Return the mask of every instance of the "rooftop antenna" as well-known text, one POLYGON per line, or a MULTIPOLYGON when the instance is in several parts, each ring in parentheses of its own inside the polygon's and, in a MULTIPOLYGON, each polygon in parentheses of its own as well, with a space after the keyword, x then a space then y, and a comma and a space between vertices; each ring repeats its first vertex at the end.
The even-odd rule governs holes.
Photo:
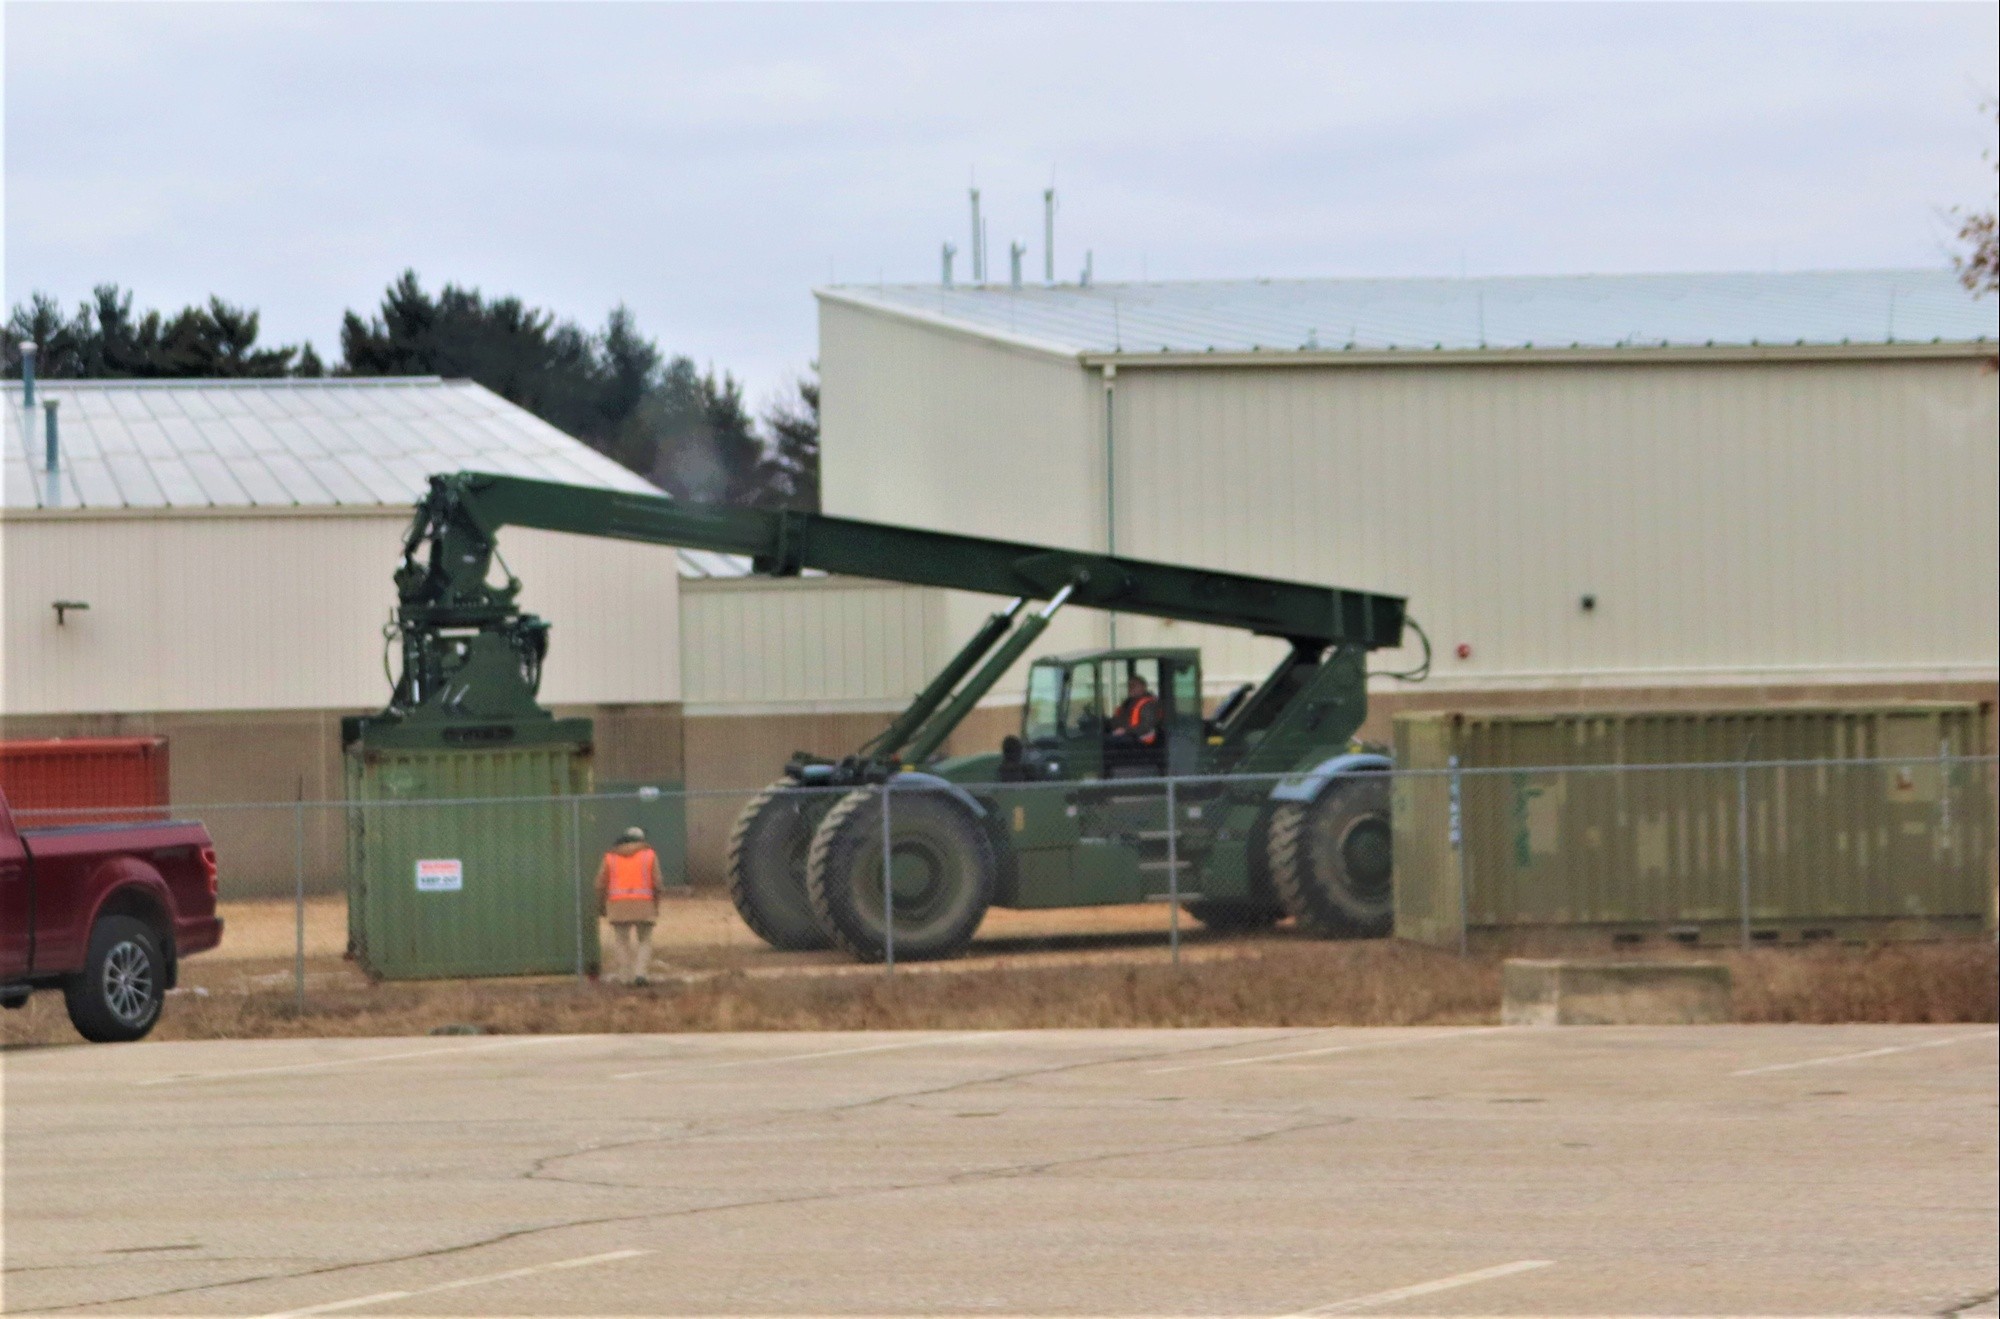
POLYGON ((948 288, 953 287, 953 261, 958 249, 948 241, 943 243, 941 253, 941 282, 943 287, 948 288))
POLYGON ((1010 243, 1010 285, 1013 290, 1018 291, 1023 287, 1022 271, 1023 258, 1027 250, 1026 245, 1017 240, 1010 243))
POLYGON ((982 239, 984 228, 981 215, 979 188, 973 186, 969 191, 971 219, 971 251, 970 255, 972 280, 976 284, 983 284, 985 279, 984 255, 982 239))
POLYGON ((1055 266, 1055 220, 1056 208, 1055 191, 1052 185, 1043 191, 1044 209, 1044 239, 1045 249, 1044 272, 1044 284, 1052 286, 1056 283, 1055 266))

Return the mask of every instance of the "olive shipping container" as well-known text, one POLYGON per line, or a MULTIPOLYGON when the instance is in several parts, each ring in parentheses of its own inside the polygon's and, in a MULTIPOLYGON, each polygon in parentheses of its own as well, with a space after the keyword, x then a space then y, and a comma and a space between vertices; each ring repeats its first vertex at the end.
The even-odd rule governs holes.
POLYGON ((0 742, 0 783, 22 828, 164 819, 170 798, 167 740, 155 737, 20 740, 0 742))
POLYGON ((349 854, 349 928, 351 951, 367 973, 385 979, 596 973, 599 961, 593 858, 584 856, 602 822, 564 798, 591 792, 592 770, 588 743, 552 743, 503 748, 369 747, 365 742, 349 746, 346 758, 349 854))
POLYGON ((1992 764, 1973 759, 1986 749, 1986 710, 1965 703, 1882 707, 1546 714, 1465 712, 1412 714, 1395 720, 1396 781, 1393 794, 1397 935, 1443 946, 1571 935, 1620 944, 1664 939, 1687 943, 1926 937, 1991 929, 1995 796, 1992 764))

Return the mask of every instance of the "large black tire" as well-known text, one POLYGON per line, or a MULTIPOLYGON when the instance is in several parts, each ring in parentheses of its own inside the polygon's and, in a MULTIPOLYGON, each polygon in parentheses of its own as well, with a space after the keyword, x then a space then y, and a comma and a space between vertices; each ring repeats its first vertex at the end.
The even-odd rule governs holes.
POLYGON ((1186 902, 1185 910, 1206 928, 1220 932, 1248 932, 1269 928, 1286 915, 1282 907, 1250 900, 1204 899, 1186 902))
POLYGON ((1383 938, 1392 932, 1394 918, 1389 779, 1379 772, 1336 776, 1308 803, 1281 802, 1274 807, 1267 836, 1268 870, 1279 899, 1305 931, 1327 938, 1383 938))
POLYGON ((85 1039, 94 1042, 126 1042, 144 1038, 158 1021, 164 997, 168 969, 158 934, 149 924, 129 916, 113 915, 100 919, 90 933, 84 971, 65 980, 63 985, 68 1013, 74 1026, 85 1039))
MULTIPOLYGON (((959 800, 941 791, 897 790, 890 805, 894 883, 894 954, 898 959, 927 960, 955 956, 965 949, 991 902, 999 865, 993 844, 985 828, 959 800)), ((881 860, 882 790, 862 789, 845 796, 827 815, 814 834, 805 887, 815 913, 837 944, 861 961, 879 961, 885 958, 885 926, 881 860)))
POLYGON ((832 793, 803 791, 787 779, 768 786, 745 806, 732 829, 727 856, 727 882, 732 902, 749 928, 771 947, 788 951, 819 950, 831 947, 833 942, 818 920, 806 896, 806 867, 814 830, 834 798, 832 793))

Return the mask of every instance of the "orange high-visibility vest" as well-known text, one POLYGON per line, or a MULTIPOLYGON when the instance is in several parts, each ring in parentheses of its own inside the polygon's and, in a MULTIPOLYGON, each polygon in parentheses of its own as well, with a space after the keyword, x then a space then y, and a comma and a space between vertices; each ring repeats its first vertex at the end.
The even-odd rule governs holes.
MULTIPOLYGON (((1157 698, 1150 693, 1141 696, 1133 703, 1128 717, 1127 728, 1134 732, 1139 730, 1148 707, 1157 704, 1157 698)), ((1138 739, 1144 745, 1152 745, 1156 741, 1158 730, 1156 728, 1138 739)))
POLYGON ((628 855, 612 852, 606 854, 605 861, 607 872, 606 900, 611 902, 628 901, 649 901, 655 898, 653 876, 656 857, 651 849, 647 848, 628 855))

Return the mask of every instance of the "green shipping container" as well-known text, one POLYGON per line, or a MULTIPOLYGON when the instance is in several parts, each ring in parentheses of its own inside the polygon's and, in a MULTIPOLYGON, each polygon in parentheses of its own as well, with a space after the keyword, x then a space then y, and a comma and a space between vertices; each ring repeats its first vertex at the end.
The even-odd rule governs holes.
POLYGON ((486 749, 370 747, 364 742, 347 748, 350 944, 359 963, 370 975, 390 979, 595 973, 600 962, 594 891, 595 858, 584 858, 593 817, 562 798, 591 792, 591 758, 587 742, 486 749))
POLYGON ((1984 711, 1969 704, 1582 713, 1431 713, 1402 716, 1395 721, 1395 759, 1399 773, 1393 791, 1397 935, 1446 947, 1569 933, 1618 944, 1665 939, 1689 944, 1926 937, 1991 929, 1994 793, 1990 764, 1950 759, 1980 755, 1985 746, 1984 711), (1808 764, 1737 768, 1737 762, 1881 760, 1869 765, 1808 764), (1687 764, 1715 768, 1558 771, 1549 767, 1635 767, 1687 764))

